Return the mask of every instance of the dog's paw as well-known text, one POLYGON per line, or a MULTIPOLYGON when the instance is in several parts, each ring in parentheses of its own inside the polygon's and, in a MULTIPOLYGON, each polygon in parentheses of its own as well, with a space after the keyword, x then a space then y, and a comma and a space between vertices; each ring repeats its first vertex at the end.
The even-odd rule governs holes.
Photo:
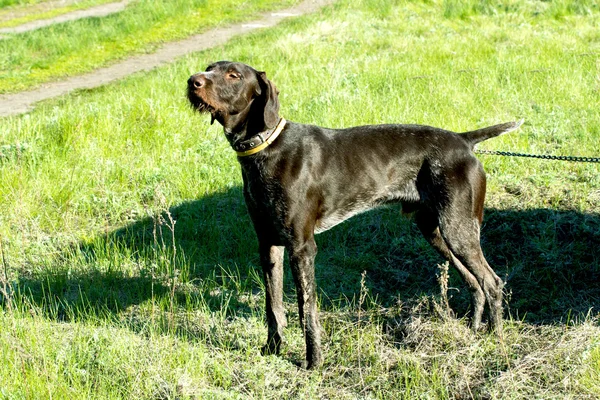
POLYGON ((312 370, 316 369, 322 365, 322 361, 320 360, 316 362, 310 362, 306 360, 301 360, 303 361, 298 361, 293 363, 300 369, 308 370, 312 370))
POLYGON ((300 360, 302 361, 297 361, 293 363, 300 369, 302 369, 306 370, 310 369, 310 368, 309 364, 307 360, 300 360))

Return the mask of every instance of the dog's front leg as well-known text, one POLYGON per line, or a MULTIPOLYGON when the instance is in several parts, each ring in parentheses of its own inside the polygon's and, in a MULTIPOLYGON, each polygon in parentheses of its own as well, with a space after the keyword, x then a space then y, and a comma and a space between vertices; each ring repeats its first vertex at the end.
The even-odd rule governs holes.
POLYGON ((306 359, 302 366, 310 369, 320 365, 322 360, 320 336, 320 326, 318 318, 316 295, 316 288, 314 268, 314 261, 317 251, 317 247, 313 237, 308 240, 303 242, 299 241, 290 247, 290 264, 296 287, 298 303, 300 323, 305 337, 306 349, 306 359))
POLYGON ((268 329, 268 336, 266 345, 262 349, 262 354, 279 354, 281 345, 283 340, 283 330, 286 325, 285 311, 283 305, 283 263, 284 247, 267 245, 260 245, 260 256, 264 279, 266 294, 266 313, 268 329))

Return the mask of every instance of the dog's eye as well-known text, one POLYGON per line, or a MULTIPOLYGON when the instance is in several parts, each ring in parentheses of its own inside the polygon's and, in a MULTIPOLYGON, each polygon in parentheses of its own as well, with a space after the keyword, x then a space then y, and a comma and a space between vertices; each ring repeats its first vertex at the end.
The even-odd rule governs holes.
POLYGON ((231 79, 241 79, 241 76, 239 74, 233 73, 228 73, 227 77, 231 79))

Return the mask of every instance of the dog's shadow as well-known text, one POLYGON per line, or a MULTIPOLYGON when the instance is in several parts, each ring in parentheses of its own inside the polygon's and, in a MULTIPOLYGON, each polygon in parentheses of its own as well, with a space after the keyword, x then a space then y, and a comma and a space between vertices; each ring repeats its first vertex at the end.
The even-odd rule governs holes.
MULTIPOLYGON (((160 216, 142 218, 123 227, 66 250, 62 262, 75 254, 85 268, 50 268, 45 272, 19 279, 19 293, 30 301, 47 308, 49 315, 58 319, 82 318, 77 312, 91 308, 94 313, 111 312, 116 315, 153 297, 164 298, 172 294, 171 299, 178 304, 189 302, 189 291, 202 286, 203 304, 213 311, 221 311, 226 292, 229 312, 241 315, 254 312, 246 299, 260 292, 260 272, 255 235, 239 187, 175 206, 160 216), (170 256, 175 256, 175 265, 183 264, 182 271, 169 269, 170 256), (180 285, 169 286, 176 275, 180 285), (128 273, 122 270, 123 263, 129 264, 128 273)), ((482 246, 488 260, 499 276, 507 281, 506 289, 509 313, 514 317, 535 323, 561 323, 570 315, 581 315, 600 306, 600 215, 542 209, 514 210, 487 209, 482 233, 482 246)), ((315 264, 322 309, 334 308, 367 290, 371 298, 383 306, 439 293, 438 266, 444 261, 425 241, 412 221, 401 214, 399 208, 392 206, 378 209, 356 217, 318 236, 319 253, 315 264)), ((468 310, 470 295, 455 271, 451 272, 449 280, 451 303, 459 315, 468 310)), ((286 298, 291 301, 295 298, 291 276, 286 266, 286 298)))

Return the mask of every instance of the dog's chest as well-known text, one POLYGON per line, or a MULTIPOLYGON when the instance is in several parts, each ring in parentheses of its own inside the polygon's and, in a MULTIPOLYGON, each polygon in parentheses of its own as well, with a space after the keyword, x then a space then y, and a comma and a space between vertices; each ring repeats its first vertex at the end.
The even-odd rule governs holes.
POLYGON ((246 201, 251 203, 252 207, 262 214, 278 214, 277 211, 280 207, 280 203, 282 198, 282 189, 280 184, 271 175, 267 174, 260 168, 242 167, 242 173, 244 184, 244 189, 246 201))

